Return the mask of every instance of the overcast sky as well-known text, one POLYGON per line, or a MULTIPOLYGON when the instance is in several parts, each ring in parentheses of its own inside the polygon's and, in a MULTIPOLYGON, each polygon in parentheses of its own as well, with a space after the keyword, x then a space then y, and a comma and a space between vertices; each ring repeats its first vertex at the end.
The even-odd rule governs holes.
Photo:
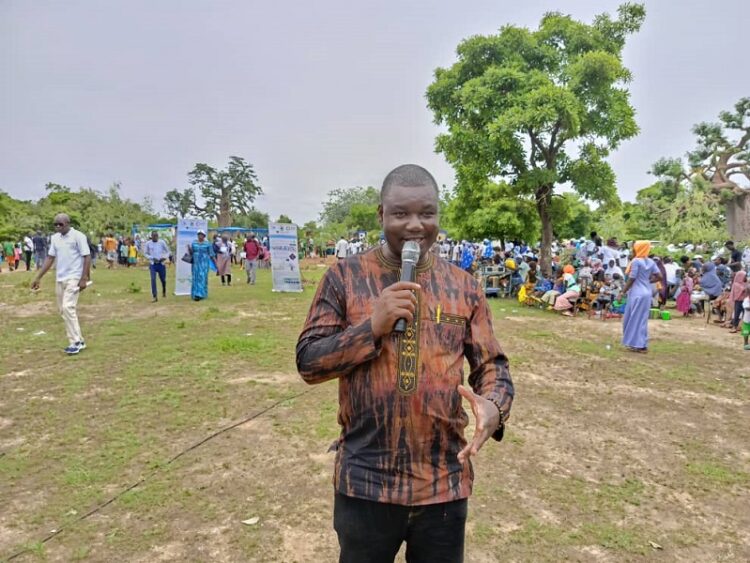
MULTIPOLYGON (((617 1, 404 0, 291 2, 158 0, 82 1, 0 0, 0 189, 22 199, 42 197, 46 181, 105 190, 114 180, 122 183, 124 196, 139 200, 149 194, 160 208, 166 190, 187 187, 186 174, 197 161, 224 168, 230 155, 243 156, 255 166, 265 193, 256 204, 274 218, 284 212, 299 224, 317 217, 326 193, 333 188, 380 184, 387 171, 404 162, 420 163, 432 171, 440 184, 453 185, 452 169, 433 149, 437 129, 423 97, 436 67, 452 65, 459 40, 471 35, 493 33, 507 23, 535 28, 544 12, 556 10, 590 22, 595 13, 616 11, 617 1)), ((647 18, 641 32, 629 39, 624 61, 634 74, 631 90, 641 134, 621 147, 612 158, 621 197, 629 199, 653 180, 645 173, 657 157, 681 155, 692 146, 691 124, 712 118, 750 92, 746 36, 750 18, 746 0, 657 0, 647 2, 647 18)))

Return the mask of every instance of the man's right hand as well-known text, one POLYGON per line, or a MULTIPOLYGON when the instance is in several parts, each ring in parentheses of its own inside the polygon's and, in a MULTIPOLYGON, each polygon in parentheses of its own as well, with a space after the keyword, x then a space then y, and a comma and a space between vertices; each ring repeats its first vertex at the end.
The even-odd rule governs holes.
POLYGON ((385 288, 373 305, 373 313, 371 319, 372 330, 374 337, 378 339, 390 333, 398 319, 405 318, 409 324, 413 320, 416 309, 417 299, 413 292, 421 289, 420 285, 410 282, 398 282, 385 288))
POLYGON ((31 284, 31 289, 34 290, 38 290, 40 286, 40 283, 38 279, 34 279, 31 284))

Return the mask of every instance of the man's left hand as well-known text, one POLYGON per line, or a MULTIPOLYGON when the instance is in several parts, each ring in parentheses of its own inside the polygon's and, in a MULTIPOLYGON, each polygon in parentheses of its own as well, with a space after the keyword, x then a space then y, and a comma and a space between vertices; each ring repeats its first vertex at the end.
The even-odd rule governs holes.
POLYGON ((497 430, 500 423, 500 414, 496 405, 491 401, 482 397, 463 385, 459 385, 457 389, 460 395, 468 400, 471 406, 476 422, 475 432, 472 441, 462 450, 458 454, 458 461, 463 464, 467 462, 471 456, 477 454, 483 445, 492 435, 497 430))
POLYGON ((81 278, 78 283, 79 291, 84 291, 87 287, 87 285, 88 279, 84 278, 81 278))

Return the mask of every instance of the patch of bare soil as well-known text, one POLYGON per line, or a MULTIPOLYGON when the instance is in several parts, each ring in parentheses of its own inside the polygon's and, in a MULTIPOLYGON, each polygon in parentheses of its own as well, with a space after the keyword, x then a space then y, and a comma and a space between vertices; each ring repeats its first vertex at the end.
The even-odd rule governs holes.
MULTIPOLYGON (((734 338, 715 327, 684 320, 651 323, 652 341, 669 344, 664 353, 608 355, 604 345, 616 342, 622 329, 618 321, 565 320, 553 315, 546 318, 508 316, 497 319, 497 335, 510 358, 518 396, 504 442, 487 444, 475 459, 475 485, 467 528, 466 561, 472 563, 503 561, 750 561, 750 472, 748 382, 737 375, 748 365, 734 338), (683 361, 694 369, 685 371, 687 379, 665 380, 664 372, 683 361), (710 344, 717 352, 716 357, 691 353, 691 344, 710 344), (722 372, 717 383, 717 358, 722 372)), ((332 525, 332 454, 327 451, 337 428, 325 407, 336 400, 336 384, 331 382, 211 440, 160 471, 135 491, 48 544, 47 556, 50 561, 71 561, 84 540, 91 561, 181 561, 185 560, 299 562, 335 561, 339 553, 332 525)), ((252 400, 252 384, 291 387, 299 377, 293 373, 230 373, 225 378, 252 400)), ((11 545, 27 537, 13 529, 7 517, 0 517, 0 545, 11 545)), ((96 402, 102 393, 94 386, 80 398, 96 402)), ((179 450, 178 444, 168 444, 165 458, 179 450)), ((199 436, 185 436, 180 443, 193 443, 199 436)), ((112 490, 120 490, 128 483, 116 483, 112 490)))

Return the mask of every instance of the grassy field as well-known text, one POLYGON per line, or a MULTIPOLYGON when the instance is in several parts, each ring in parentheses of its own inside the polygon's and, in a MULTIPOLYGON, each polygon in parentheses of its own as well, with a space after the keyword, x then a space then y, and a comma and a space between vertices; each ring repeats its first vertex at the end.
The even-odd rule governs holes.
MULTIPOLYGON (((79 312, 88 348, 76 357, 65 357, 63 325, 54 308, 53 274, 48 274, 38 295, 28 291, 31 274, 0 274, 0 490, 0 561, 22 552, 14 561, 335 561, 338 553, 332 525, 331 442, 336 438, 336 382, 308 388, 294 372, 295 342, 322 268, 313 267, 304 273, 309 285, 301 295, 271 293, 269 271, 260 271, 258 286, 246 286, 238 269, 235 287, 221 287, 212 276, 209 299, 199 303, 171 296, 152 305, 146 269, 93 272, 95 284, 80 297, 79 312), (195 447, 217 430, 253 418, 195 447)), ((651 354, 632 355, 619 348, 620 323, 564 318, 501 300, 492 302, 497 336, 509 355, 518 396, 505 442, 485 447, 475 461, 476 480, 467 529, 467 561, 750 561, 750 410, 748 406, 750 352, 742 352, 740 338, 697 320, 651 321, 651 354)))

